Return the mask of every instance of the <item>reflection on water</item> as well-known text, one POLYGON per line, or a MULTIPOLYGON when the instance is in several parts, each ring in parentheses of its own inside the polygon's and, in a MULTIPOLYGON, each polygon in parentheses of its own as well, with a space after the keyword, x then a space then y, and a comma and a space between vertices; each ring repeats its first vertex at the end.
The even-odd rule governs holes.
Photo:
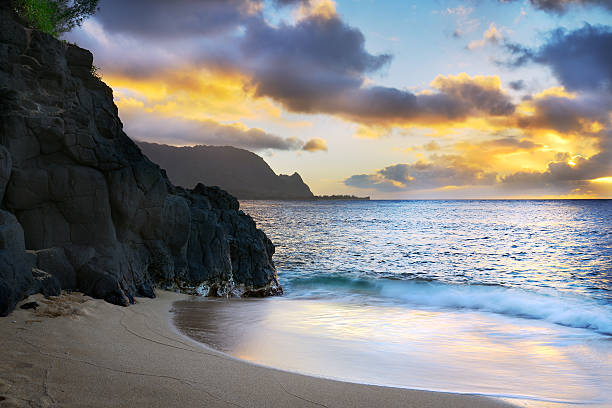
MULTIPOLYGON (((282 284, 289 297, 304 294, 303 279, 333 276, 370 279, 386 278, 399 279, 420 278, 455 284, 492 284, 544 292, 560 292, 584 296, 612 304, 612 200, 492 200, 444 201, 377 201, 335 202, 242 201, 241 208, 252 216, 278 247, 274 258, 282 284)), ((319 287, 310 289, 322 295, 334 294, 335 288, 319 287)))
POLYGON ((282 299, 224 301, 214 300, 180 303, 176 316, 177 325, 192 338, 246 360, 289 370, 359 382, 448 391, 517 396, 537 400, 538 408, 555 402, 584 402, 612 406, 612 200, 475 201, 241 202, 242 209, 251 215, 277 246, 274 258, 285 293, 282 299))
POLYGON ((198 341, 242 359, 291 371, 357 382, 414 388, 518 397, 549 401, 612 404, 612 342, 610 337, 587 330, 565 327, 543 321, 462 310, 436 310, 316 300, 267 299, 263 300, 197 300, 175 304, 175 323, 181 331, 198 341))

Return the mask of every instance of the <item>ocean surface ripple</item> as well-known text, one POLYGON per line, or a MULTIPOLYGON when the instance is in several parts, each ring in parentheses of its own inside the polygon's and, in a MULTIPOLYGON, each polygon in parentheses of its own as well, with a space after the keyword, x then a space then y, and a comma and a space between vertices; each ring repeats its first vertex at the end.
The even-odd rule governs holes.
POLYGON ((274 258, 287 297, 336 299, 340 296, 351 301, 403 303, 425 307, 469 309, 543 320, 572 327, 584 328, 612 335, 612 200, 498 200, 462 201, 328 201, 320 202, 278 201, 249 201, 241 203, 243 210, 251 215, 278 247, 274 258))
POLYGON ((557 407, 584 404, 594 407, 612 407, 612 201, 353 201, 301 202, 253 201, 240 203, 276 245, 275 264, 286 295, 278 298, 258 299, 203 299, 175 304, 175 322, 181 331, 196 340, 241 359, 296 372, 356 382, 441 391, 482 394, 510 398, 524 407, 557 407))

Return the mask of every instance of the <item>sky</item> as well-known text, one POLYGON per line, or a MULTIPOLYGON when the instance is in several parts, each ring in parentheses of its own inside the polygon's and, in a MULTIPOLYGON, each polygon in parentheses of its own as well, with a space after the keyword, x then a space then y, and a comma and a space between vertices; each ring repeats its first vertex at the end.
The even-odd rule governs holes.
POLYGON ((297 171, 315 194, 352 194, 384 199, 459 198, 612 198, 612 0, 441 0, 419 1, 346 0, 100 0, 100 11, 65 38, 91 50, 104 82, 111 86, 126 133, 134 139, 177 145, 232 145, 259 153, 277 173, 290 174, 297 171))

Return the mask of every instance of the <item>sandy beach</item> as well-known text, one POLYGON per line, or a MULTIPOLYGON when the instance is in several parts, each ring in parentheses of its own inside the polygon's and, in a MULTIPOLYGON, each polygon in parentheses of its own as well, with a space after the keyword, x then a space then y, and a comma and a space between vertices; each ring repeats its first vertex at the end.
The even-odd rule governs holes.
POLYGON ((0 363, 0 407, 170 407, 174 406, 225 407, 373 407, 509 407, 505 402, 483 397, 368 386, 309 377, 262 367, 236 360, 206 348, 176 333, 171 323, 170 315, 173 302, 189 297, 159 290, 157 299, 139 299, 135 305, 125 308, 74 293, 53 299, 45 299, 39 295, 30 298, 25 301, 36 300, 41 305, 36 311, 17 309, 13 314, 0 320, 0 339, 4 355, 0 363))

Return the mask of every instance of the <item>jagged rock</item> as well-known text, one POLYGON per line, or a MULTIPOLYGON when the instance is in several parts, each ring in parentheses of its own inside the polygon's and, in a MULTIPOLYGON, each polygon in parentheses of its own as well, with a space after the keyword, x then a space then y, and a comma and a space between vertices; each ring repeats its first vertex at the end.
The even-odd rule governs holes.
POLYGON ((32 252, 36 257, 36 267, 41 270, 53 275, 58 281, 61 288, 66 289, 73 290, 77 288, 76 273, 74 268, 66 256, 64 248, 59 247, 55 247, 32 252))
POLYGON ((30 294, 41 293, 45 296, 59 296, 61 292, 61 285, 57 278, 50 274, 37 268, 32 268, 31 272, 33 277, 33 281, 27 293, 25 294, 29 295, 30 294))
POLYGON ((23 295, 36 291, 54 295, 59 288, 78 289, 90 295, 121 305, 132 303, 135 295, 153 297, 155 286, 213 295, 241 294, 248 295, 274 294, 280 292, 272 259, 274 247, 262 231, 257 229, 252 219, 241 212, 237 200, 222 190, 198 185, 193 191, 173 186, 159 167, 142 154, 139 148, 123 131, 110 88, 91 74, 93 57, 90 52, 37 31, 24 28, 7 8, 0 7, 0 188, 2 208, 0 222, 0 313, 9 312, 23 295))

